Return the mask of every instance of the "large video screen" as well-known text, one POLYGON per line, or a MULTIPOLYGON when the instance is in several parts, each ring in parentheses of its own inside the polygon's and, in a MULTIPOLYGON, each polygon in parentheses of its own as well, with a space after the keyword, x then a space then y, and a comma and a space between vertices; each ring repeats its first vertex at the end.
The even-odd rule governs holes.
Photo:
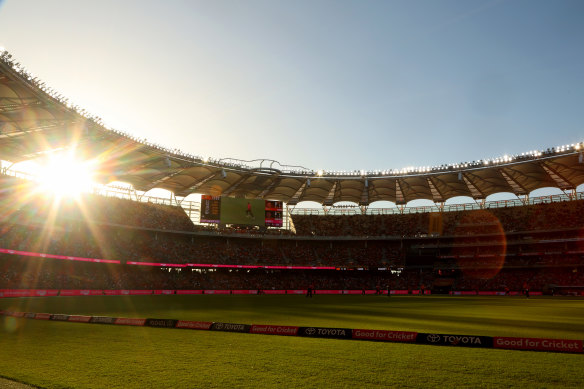
POLYGON ((283 205, 282 201, 235 198, 205 195, 201 195, 201 204, 200 223, 228 224, 247 225, 273 227, 283 227, 283 205))
POLYGON ((231 224, 246 225, 265 226, 265 200, 225 197, 221 197, 220 224, 231 224))

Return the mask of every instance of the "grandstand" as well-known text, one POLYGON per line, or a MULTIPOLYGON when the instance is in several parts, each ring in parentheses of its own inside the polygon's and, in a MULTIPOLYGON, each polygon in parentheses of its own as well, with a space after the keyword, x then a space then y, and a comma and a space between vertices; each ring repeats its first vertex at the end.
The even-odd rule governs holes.
POLYGON ((3 234, 0 238, 2 275, 0 289, 50 289, 237 290, 252 287, 259 290, 301 290, 312 284, 323 290, 370 290, 389 287, 398 292, 417 293, 423 284, 434 293, 518 293, 527 282, 532 290, 544 293, 580 293, 584 280, 584 194, 576 190, 584 181, 584 144, 580 143, 491 160, 400 170, 338 172, 317 171, 270 161, 209 160, 174 149, 168 149, 106 127, 98 117, 92 116, 47 87, 3 52, 0 56, 0 157, 4 162, 0 179, 3 234), (73 147, 86 158, 97 160, 95 194, 85 194, 81 202, 63 200, 57 210, 50 195, 38 191, 34 180, 20 178, 12 164, 36 159, 73 147), (213 196, 280 201, 285 202, 285 228, 247 228, 199 223, 201 203, 184 199, 194 193, 213 196), (530 198, 532 191, 548 187, 559 188, 565 194, 530 198), (154 187, 171 191, 170 200, 143 196, 154 187), (518 200, 487 202, 487 196, 504 192, 514 193, 518 200), (463 195, 473 200, 468 204, 446 204, 447 200, 463 195), (414 200, 431 200, 435 205, 427 207, 406 206, 414 200), (34 268, 27 265, 35 257, 45 258, 46 266, 34 268), (318 202, 322 208, 301 208, 305 201, 318 202), (395 203, 393 208, 378 208, 374 204, 381 201, 395 203), (112 182, 127 182, 130 188, 107 186, 112 182))
POLYGON ((580 143, 496 159, 404 170, 336 172, 315 171, 295 166, 284 166, 275 161, 207 160, 175 149, 171 150, 105 127, 99 118, 89 115, 28 74, 6 51, 0 55, 0 151, 4 165, 0 179, 3 235, 0 240, 3 274, 1 289, 239 289, 253 284, 256 289, 287 290, 316 285, 321 289, 373 289, 388 285, 397 290, 416 291, 424 284, 437 293, 519 291, 526 282, 539 292, 578 293, 584 282, 584 227, 580 216, 584 210, 584 195, 576 190, 584 181, 584 145, 580 143), (11 164, 38 158, 72 146, 89 160, 107 152, 108 158, 100 158, 96 177, 99 184, 94 194, 85 194, 82 207, 76 201, 64 201, 58 210, 53 209, 50 196, 37 190, 35 181, 16 177, 11 164), (234 226, 199 224, 201 203, 184 200, 193 193, 215 196, 284 201, 286 208, 284 228, 241 229, 234 226), (30 270, 26 263, 34 256, 79 258, 79 262, 53 260, 40 274, 30 270), (529 198, 531 191, 546 187, 560 188, 566 195, 529 198), (509 191, 517 196, 517 201, 486 202, 488 195, 509 191), (155 187, 172 191, 171 199, 158 199, 142 195, 155 187), (464 205, 445 205, 446 201, 457 196, 468 196, 475 201, 464 205), (434 207, 406 207, 412 200, 433 200, 434 207), (384 209, 373 206, 380 201, 393 202, 397 207, 384 209), (108 183, 115 181, 132 185, 123 192, 108 183), (301 208, 304 201, 319 202, 323 208, 301 208))

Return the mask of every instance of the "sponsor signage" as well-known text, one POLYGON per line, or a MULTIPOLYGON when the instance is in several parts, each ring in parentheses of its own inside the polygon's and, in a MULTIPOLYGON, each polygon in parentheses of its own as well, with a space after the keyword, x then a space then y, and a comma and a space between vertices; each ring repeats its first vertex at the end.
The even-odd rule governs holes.
POLYGON ((127 291, 123 290, 122 293, 123 294, 136 295, 151 295, 153 294, 153 290, 131 290, 127 291), (126 292, 128 293, 123 293, 126 292))
POLYGON ((60 295, 61 296, 88 296, 103 295, 103 291, 101 290, 61 290, 60 295))
POLYGON ((40 320, 50 320, 51 318, 51 314, 45 313, 36 313, 35 315, 35 319, 40 320))
POLYGON ((171 295, 175 293, 175 290, 154 290, 154 294, 157 295, 171 295))
POLYGON ((55 289, 51 289, 53 290, 35 290, 34 292, 34 296, 41 297, 52 296, 56 296, 59 294, 59 290, 55 289))
POLYGON ((183 295, 199 294, 203 294, 203 290, 178 290, 177 289, 176 294, 183 295))
POLYGON ((90 322, 91 318, 91 316, 75 315, 70 315, 68 319, 68 321, 73 322, 77 322, 86 323, 90 322))
POLYGON ((30 290, 4 290, 3 293, 4 297, 27 297, 34 296, 34 291, 30 290))
POLYGON ((147 326, 154 327, 173 328, 177 325, 177 320, 171 319, 163 319, 147 318, 146 321, 145 325, 147 326))
POLYGON ((114 324, 116 320, 116 318, 115 317, 99 316, 92 316, 90 320, 90 323, 105 324, 114 324))
POLYGON ((444 345, 468 347, 483 348, 493 348, 493 338, 485 336, 457 335, 428 333, 427 333, 418 333, 415 343, 437 345, 444 345))
POLYGON ((50 320, 59 321, 68 321, 68 319, 70 315, 62 314, 54 314, 50 315, 50 320))
POLYGON ((179 320, 176 324, 176 328, 186 329, 201 330, 210 330, 211 326, 213 323, 212 322, 192 321, 187 321, 179 320))
POLYGON ((122 291, 120 290, 105 290, 103 291, 105 295, 121 295, 122 293, 122 291))
POLYGON ((205 294, 232 294, 231 291, 232 290, 205 290, 205 294))
POLYGON ((298 334, 299 327, 291 326, 286 326, 264 325, 252 325, 249 333, 260 334, 274 335, 295 336, 298 334))
POLYGON ((521 350, 550 351, 557 352, 562 352, 583 353, 583 342, 579 340, 548 339, 544 338, 527 338, 505 337, 494 337, 494 348, 521 350))
POLYGON ((286 294, 286 290, 278 290, 266 289, 262 289, 262 294, 270 294, 279 295, 286 294))
POLYGON ((352 339, 352 330, 345 328, 334 328, 312 327, 300 327, 298 333, 299 336, 308 337, 328 338, 345 339, 352 339))
POLYGON ((141 326, 144 326, 145 324, 146 319, 128 318, 116 318, 114 324, 119 325, 141 326))
POLYGON ((213 331, 237 332, 244 333, 249 333, 250 327, 252 326, 245 324, 226 323, 220 322, 213 322, 211 329, 213 331))
POLYGON ((352 334, 353 339, 370 340, 380 341, 401 342, 415 342, 418 334, 416 332, 398 331, 375 330, 357 329, 353 329, 352 334))
POLYGON ((343 291, 341 290, 317 290, 313 291, 316 295, 316 293, 321 294, 343 294, 343 291))
POLYGON ((30 319, 34 319, 35 317, 35 313, 29 312, 27 313, 25 313, 24 317, 30 319))

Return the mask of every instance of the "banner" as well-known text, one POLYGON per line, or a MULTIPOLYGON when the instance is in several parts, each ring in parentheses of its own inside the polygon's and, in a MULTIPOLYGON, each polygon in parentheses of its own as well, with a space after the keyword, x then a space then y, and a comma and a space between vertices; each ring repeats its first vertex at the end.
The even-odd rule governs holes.
POLYGON ((67 321, 74 322, 89 323, 92 317, 91 316, 75 315, 70 315, 67 321))
POLYGON ((170 295, 175 294, 175 290, 154 290, 153 293, 155 295, 170 295))
POLYGON ((352 330, 345 328, 334 328, 312 327, 300 327, 298 333, 299 336, 306 337, 329 338, 344 339, 352 339, 352 330))
POLYGON ((249 332, 255 334, 279 335, 288 336, 296 336, 298 333, 299 327, 292 326, 260 325, 252 325, 249 332))
POLYGON ((203 290, 178 290, 177 289, 176 294, 181 295, 201 294, 203 294, 203 290))
POLYGON ((250 327, 252 326, 245 324, 226 323, 220 322, 213 322, 211 329, 213 331, 237 332, 244 333, 249 333, 250 327))
POLYGON ((580 340, 567 340, 557 339, 535 338, 498 337, 494 337, 494 347, 504 349, 524 350, 547 351, 559 352, 582 353, 583 351, 583 342, 580 340))
POLYGON ((287 290, 276 290, 266 289, 262 289, 261 292, 261 294, 271 294, 278 295, 287 294, 286 291, 287 290))
POLYGON ((87 296, 91 295, 92 296, 99 295, 103 295, 103 290, 61 290, 59 295, 62 296, 87 296))
POLYGON ((145 324, 147 326, 153 327, 174 328, 179 320, 171 319, 163 319, 147 318, 145 324))
POLYGON ((59 321, 68 321, 69 317, 69 315, 63 314, 54 314, 50 315, 50 320, 59 321))
POLYGON ((212 322, 192 321, 187 321, 179 320, 176 325, 176 328, 186 329, 201 330, 210 330, 211 326, 213 323, 212 322))
POLYGON ((205 289, 204 294, 232 294, 230 290, 206 290, 205 289))
POLYGON ((122 318, 116 318, 114 324, 119 325, 140 326, 144 326, 146 319, 123 318, 122 318))
POLYGON ((359 329, 353 329, 352 334, 353 339, 370 340, 380 341, 399 342, 415 342, 418 334, 416 332, 400 331, 373 330, 359 329))
POLYGON ((113 317, 103 316, 92 316, 90 320, 90 323, 103 324, 114 324, 117 318, 113 317))
POLYGON ((483 336, 457 335, 445 334, 418 333, 416 340, 416 343, 422 344, 439 345, 444 345, 468 347, 483 348, 493 348, 493 337, 483 336))
POLYGON ((313 294, 325 294, 329 295, 333 294, 334 295, 339 294, 343 294, 343 291, 341 290, 322 290, 318 289, 313 291, 313 294))
POLYGON ((103 290, 104 294, 110 296, 117 295, 121 295, 122 293, 122 291, 120 290, 103 290))

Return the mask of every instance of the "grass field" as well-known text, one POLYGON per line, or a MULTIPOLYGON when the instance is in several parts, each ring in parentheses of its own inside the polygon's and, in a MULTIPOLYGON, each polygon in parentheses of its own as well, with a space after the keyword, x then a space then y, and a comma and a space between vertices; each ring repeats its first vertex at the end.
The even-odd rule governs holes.
MULTIPOLYGON (((453 387, 535 387, 580 388, 584 386, 584 355, 432 346, 409 344, 271 336, 216 332, 53 322, 0 317, 0 376, 46 388, 181 388, 282 387, 286 388, 453 387)), ((255 324, 270 324, 399 330, 475 335, 584 339, 584 300, 576 298, 551 298, 400 296, 316 296, 313 300, 298 296, 236 296, 207 295, 199 296, 69 297, 0 300, 0 309, 21 311, 137 317, 148 317, 255 324)))

